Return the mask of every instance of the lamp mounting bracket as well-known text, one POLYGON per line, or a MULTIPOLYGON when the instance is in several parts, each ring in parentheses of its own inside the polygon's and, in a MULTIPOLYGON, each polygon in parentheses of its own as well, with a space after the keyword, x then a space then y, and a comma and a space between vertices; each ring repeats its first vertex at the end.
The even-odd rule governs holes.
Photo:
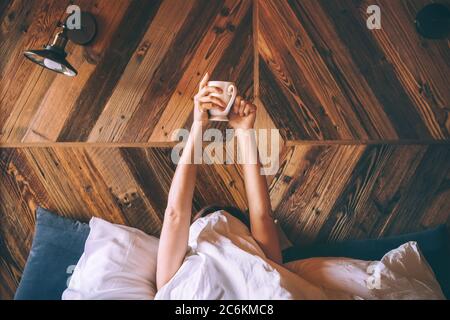
POLYGON ((64 29, 66 35, 69 40, 79 45, 87 45, 93 40, 96 35, 97 31, 97 25, 95 17, 91 14, 83 11, 80 17, 80 29, 73 28, 69 28, 67 21, 70 16, 66 18, 66 20, 61 25, 64 29))

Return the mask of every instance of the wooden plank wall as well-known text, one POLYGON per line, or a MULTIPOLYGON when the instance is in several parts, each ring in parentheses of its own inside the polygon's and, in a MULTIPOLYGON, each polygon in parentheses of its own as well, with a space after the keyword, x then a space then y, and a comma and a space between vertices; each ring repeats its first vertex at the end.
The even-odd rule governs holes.
POLYGON ((370 0, 358 1, 301 0, 297 1, 258 1, 257 49, 260 57, 259 64, 260 98, 285 139, 296 140, 448 140, 450 133, 449 111, 450 91, 448 87, 450 52, 447 40, 431 41, 421 38, 415 30, 414 21, 416 12, 431 1, 421 0, 370 0), (381 6, 382 30, 370 30, 366 27, 367 7, 373 4, 381 6))
MULTIPOLYGON (((444 145, 421 146, 305 145, 288 147, 284 150, 280 168, 270 182, 270 193, 275 215, 291 241, 298 244, 305 244, 314 241, 334 241, 346 239, 372 238, 421 230, 443 223, 450 223, 450 149, 444 145)), ((0 232, 1 244, 0 295, 5 298, 12 297, 27 258, 34 232, 34 212, 37 206, 43 206, 63 216, 86 221, 95 216, 117 223, 133 226, 155 236, 159 235, 168 192, 174 169, 170 156, 171 148, 60 147, 0 149, 0 232)), ((194 200, 194 212, 209 204, 234 205, 246 210, 245 192, 240 168, 236 165, 203 165, 200 170, 194 200)))
POLYGON ((79 76, 71 78, 45 70, 24 59, 22 52, 26 49, 40 47, 51 38, 69 0, 1 0, 0 52, 3 58, 0 64, 0 142, 47 142, 62 141, 119 142, 167 142, 174 129, 189 125, 192 102, 199 80, 206 71, 212 72, 213 78, 236 81, 243 96, 257 98, 262 118, 270 120, 260 124, 265 127, 276 126, 286 140, 366 140, 387 141, 412 140, 417 141, 448 140, 450 127, 448 77, 450 69, 450 51, 446 40, 434 41, 421 38, 415 30, 413 22, 418 10, 431 1, 425 0, 319 0, 264 1, 252 0, 116 0, 79 0, 71 1, 96 15, 99 23, 99 33, 93 44, 83 47, 71 44, 67 47, 70 62, 79 70, 79 76), (382 15, 382 30, 370 30, 366 27, 367 7, 371 4, 380 5, 382 15))
POLYGON ((24 59, 21 52, 28 48, 38 47, 47 41, 55 26, 68 1, 50 0, 19 1, 13 0, 4 8, 2 36, 5 40, 0 42, 0 51, 8 54, 0 71, 2 76, 0 95, 1 110, 0 129, 0 142, 43 142, 64 141, 127 142, 168 141, 173 130, 189 124, 193 97, 198 87, 198 83, 205 72, 209 71, 214 79, 225 79, 237 82, 242 95, 251 98, 253 89, 253 69, 252 0, 166 0, 118 1, 100 0, 92 1, 75 0, 75 4, 95 14, 99 22, 99 33, 93 44, 86 47, 68 45, 69 61, 79 72, 79 76, 71 79, 41 68, 24 59), (36 19, 37 14, 42 15, 42 19, 36 19), (48 10, 55 16, 47 15, 48 10))
MULTIPOLYGON (((188 127, 191 122, 192 98, 202 75, 208 70, 214 79, 236 81, 242 95, 255 101, 258 107, 257 128, 278 128, 281 136, 280 170, 268 178, 273 209, 289 238, 296 243, 375 237, 420 230, 443 223, 449 224, 450 206, 450 92, 448 88, 450 52, 447 40, 431 41, 420 37, 414 29, 414 18, 419 9, 432 0, 138 0, 0 0, 0 298, 7 299, 13 296, 29 252, 34 230, 34 209, 42 205, 64 216, 85 221, 94 216, 140 228, 149 234, 158 235, 170 182, 175 168, 170 159, 171 134, 174 129, 188 127), (88 46, 67 45, 68 59, 80 73, 76 78, 69 78, 41 68, 23 58, 23 50, 40 47, 50 40, 69 3, 77 4, 97 17, 99 30, 96 40, 88 46), (368 30, 365 25, 367 5, 379 4, 382 15, 382 30, 368 30)), ((232 205, 245 209, 246 202, 240 166, 211 165, 201 167, 194 202, 194 210, 213 203, 232 205)), ((213 124, 223 130, 225 124, 213 124)))

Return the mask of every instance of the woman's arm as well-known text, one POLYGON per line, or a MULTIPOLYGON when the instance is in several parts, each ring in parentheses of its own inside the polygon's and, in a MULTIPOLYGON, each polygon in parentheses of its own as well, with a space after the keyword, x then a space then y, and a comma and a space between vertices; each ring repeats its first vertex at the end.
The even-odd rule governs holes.
POLYGON ((175 172, 170 189, 160 238, 157 261, 157 265, 156 280, 158 289, 165 285, 175 274, 181 266, 185 257, 187 250, 188 239, 192 210, 192 202, 196 179, 197 167, 193 158, 194 154, 194 146, 197 142, 201 145, 202 129, 205 123, 208 119, 207 109, 217 108, 221 109, 225 109, 225 103, 219 99, 208 95, 214 92, 221 93, 220 89, 206 86, 208 79, 208 74, 206 74, 201 83, 199 93, 195 96, 194 118, 189 137, 175 172))
POLYGON ((194 150, 195 136, 201 133, 201 127, 195 122, 191 128, 191 132, 172 181, 169 193, 167 206, 164 217, 160 238, 157 261, 157 274, 156 272, 157 288, 159 289, 170 280, 180 267, 186 254, 190 222, 192 210, 192 201, 196 178, 197 167, 193 164, 182 164, 187 163, 187 159, 191 159, 194 150))
POLYGON ((230 125, 235 129, 240 153, 243 154, 247 153, 246 161, 242 165, 246 192, 249 209, 251 230, 252 236, 258 243, 268 258, 277 263, 282 264, 282 258, 277 228, 273 220, 269 195, 266 179, 260 172, 261 167, 257 150, 255 133, 251 129, 253 128, 256 116, 256 106, 243 100, 238 97, 233 108, 230 118, 230 125))

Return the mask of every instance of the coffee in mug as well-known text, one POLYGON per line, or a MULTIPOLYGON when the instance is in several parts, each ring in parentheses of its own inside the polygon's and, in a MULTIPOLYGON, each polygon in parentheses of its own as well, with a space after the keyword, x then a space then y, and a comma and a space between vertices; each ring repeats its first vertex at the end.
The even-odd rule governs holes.
POLYGON ((210 118, 208 118, 212 121, 228 121, 228 114, 229 114, 237 96, 237 88, 234 82, 220 81, 209 81, 207 85, 209 86, 216 87, 222 89, 222 94, 214 93, 209 94, 218 98, 224 101, 227 105, 224 111, 216 110, 209 110, 210 118))

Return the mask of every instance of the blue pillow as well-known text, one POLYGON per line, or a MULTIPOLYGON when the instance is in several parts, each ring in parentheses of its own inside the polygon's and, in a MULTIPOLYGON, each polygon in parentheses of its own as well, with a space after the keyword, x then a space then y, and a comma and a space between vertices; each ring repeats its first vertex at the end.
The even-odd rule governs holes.
POLYGON ((38 208, 36 212, 36 222, 35 233, 30 253, 19 285, 15 295, 15 300, 60 300, 63 292, 67 287, 68 280, 76 264, 84 251, 84 246, 90 230, 89 225, 58 216, 42 208, 38 208))
MULTIPOLYGON (((84 246, 90 230, 89 225, 58 216, 38 207, 36 215, 36 230, 31 250, 18 288, 14 298, 20 300, 35 299, 60 300, 63 291, 67 288, 67 281, 84 250, 84 246)), ((305 247, 293 247, 283 251, 283 260, 286 262, 313 257, 346 257, 365 260, 380 260, 384 254, 408 241, 417 241, 422 252, 433 269, 446 297, 450 298, 450 260, 449 237, 446 227, 442 225, 434 229, 417 233, 380 239, 347 241, 338 243, 322 244, 305 247)))
POLYGON ((411 241, 416 241, 422 253, 433 270, 445 296, 450 299, 450 238, 445 224, 432 229, 421 232, 408 234, 380 239, 360 240, 354 240, 335 243, 320 244, 303 247, 293 247, 286 249, 283 253, 283 261, 287 262, 314 257, 345 257, 364 260, 380 260, 385 253, 396 248, 405 243, 411 241))

